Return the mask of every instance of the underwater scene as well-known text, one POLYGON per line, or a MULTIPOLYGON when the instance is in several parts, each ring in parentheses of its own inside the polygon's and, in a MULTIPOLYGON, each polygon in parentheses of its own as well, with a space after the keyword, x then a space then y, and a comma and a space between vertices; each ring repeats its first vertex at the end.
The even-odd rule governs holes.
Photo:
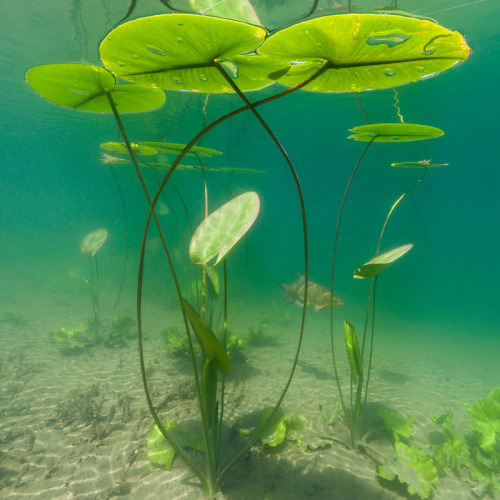
POLYGON ((0 291, 0 497, 7 499, 140 499, 315 500, 500 498, 500 453, 499 216, 500 4, 494 0, 53 0, 42 2, 22 0, 0 3, 1 104, 0 291))

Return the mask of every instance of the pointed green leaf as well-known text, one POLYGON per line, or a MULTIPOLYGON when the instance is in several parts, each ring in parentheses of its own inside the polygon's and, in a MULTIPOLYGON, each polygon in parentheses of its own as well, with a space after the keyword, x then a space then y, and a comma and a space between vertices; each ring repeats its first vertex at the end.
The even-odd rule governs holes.
POLYGON ((152 110, 161 106, 165 100, 165 94, 161 89, 131 84, 116 84, 114 76, 104 68, 96 66, 83 64, 50 64, 31 68, 26 74, 27 83, 39 94, 46 99, 58 105, 78 110, 103 113, 112 113, 107 95, 111 96, 117 108, 120 113, 143 112, 152 110))
POLYGON ((348 130, 355 133, 348 137, 358 141, 368 142, 372 140, 375 142, 404 142, 431 139, 444 135, 443 130, 435 127, 419 124, 397 123, 378 123, 358 126, 348 130))
POLYGON ((222 374, 227 374, 230 372, 231 366, 228 355, 220 344, 215 335, 209 326, 186 300, 182 300, 185 312, 195 334, 204 352, 209 359, 215 359, 216 367, 222 374))
MULTIPOLYGON (((104 150, 121 154, 129 154, 125 143, 121 142, 107 142, 100 144, 100 148, 104 150)), ((141 144, 131 143, 131 148, 133 152, 139 155, 149 156, 153 156, 158 154, 157 150, 145 145, 141 144)))
POLYGON ((253 224, 260 210, 260 201, 258 195, 254 192, 246 192, 229 201, 206 218, 198 227, 192 237, 189 250, 192 263, 205 264, 218 254, 214 267, 221 262, 238 241, 240 240, 253 224))
POLYGON ((221 62, 234 81, 242 91, 255 90, 274 83, 274 73, 287 72, 289 65, 288 60, 269 56, 260 56, 246 53, 254 51, 262 42, 266 34, 264 29, 236 21, 189 14, 166 14, 137 19, 119 26, 106 36, 100 47, 100 54, 104 65, 118 77, 148 85, 155 85, 167 90, 206 92, 211 93, 232 92, 234 91, 215 66, 215 62, 221 62))
POLYGON ((215 293, 218 297, 220 288, 219 285, 219 281, 217 273, 217 271, 212 267, 207 264, 205 267, 206 272, 212 284, 215 293))
POLYGON ((396 248, 378 256, 369 261, 356 270, 353 276, 354 278, 367 279, 372 278, 376 276, 399 259, 413 247, 413 244, 408 244, 396 248))
POLYGON ((262 54, 288 58, 292 63, 291 70, 278 81, 287 85, 296 85, 315 73, 322 61, 326 61, 327 68, 323 74, 303 88, 307 91, 359 92, 366 90, 394 87, 432 76, 453 66, 459 61, 467 59, 470 50, 461 34, 451 31, 430 21, 393 15, 363 14, 344 14, 319 17, 295 24, 272 34, 257 51, 262 54))
POLYGON ((407 162, 403 162, 391 163, 392 168, 393 167, 400 168, 436 168, 445 166, 449 166, 449 164, 448 163, 436 164, 431 164, 428 160, 424 160, 422 161, 417 161, 413 162, 411 161, 407 162))
POLYGON ((354 325, 353 325, 347 321, 344 321, 344 327, 345 341, 351 372, 352 377, 355 384, 359 381, 358 380, 362 375, 363 370, 363 366, 361 354, 357 337, 354 325))

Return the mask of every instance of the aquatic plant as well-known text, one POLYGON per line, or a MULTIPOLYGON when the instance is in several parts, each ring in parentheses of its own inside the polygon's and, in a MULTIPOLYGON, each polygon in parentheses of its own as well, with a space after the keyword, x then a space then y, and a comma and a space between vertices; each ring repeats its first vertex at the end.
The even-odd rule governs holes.
POLYGON ((92 322, 94 333, 94 342, 99 344, 100 338, 99 330, 100 326, 100 313, 99 290, 99 271, 97 259, 97 253, 105 242, 108 236, 108 233, 106 229, 98 229, 86 235, 82 241, 80 246, 80 250, 83 256, 90 259, 90 270, 91 278, 85 281, 89 287, 93 314, 92 322))
POLYGON ((285 150, 256 108, 300 89, 319 91, 355 91, 391 87, 415 81, 447 69, 468 56, 468 48, 461 35, 430 22, 398 16, 361 15, 327 16, 303 22, 269 35, 265 29, 241 22, 195 15, 169 14, 134 20, 118 27, 106 36, 100 46, 100 55, 106 69, 88 65, 51 65, 32 68, 27 74, 27 81, 41 95, 55 103, 75 109, 113 113, 146 198, 149 208, 142 241, 137 296, 137 323, 141 372, 149 409, 162 436, 198 477, 207 495, 212 496, 220 487, 221 479, 230 466, 255 443, 275 416, 292 380, 300 351, 305 322, 308 287, 308 245, 306 213, 299 179, 285 150), (258 121, 283 156, 296 187, 302 221, 304 253, 304 302, 296 352, 288 378, 277 402, 264 422, 259 425, 245 445, 224 466, 220 463, 225 379, 232 368, 227 353, 227 318, 228 304, 226 255, 248 229, 258 213, 256 193, 249 192, 228 202, 202 222, 192 238, 191 261, 202 266, 202 291, 206 290, 207 279, 213 281, 215 275, 208 261, 216 256, 223 269, 223 330, 220 340, 213 332, 203 293, 201 305, 187 303, 182 293, 169 246, 156 212, 158 202, 175 169, 198 141, 221 123, 248 110, 258 121), (142 296, 145 250, 151 219, 155 224, 173 279, 186 332, 196 388, 205 453, 205 473, 190 457, 159 417, 151 399, 146 376, 142 342, 142 296), (124 112, 139 112, 154 109, 162 105, 165 98, 162 90, 216 93, 235 93, 244 105, 208 125, 192 138, 173 161, 153 197, 148 192, 137 161, 135 147, 128 138, 120 116, 124 112), (277 81, 290 87, 269 97, 251 103, 244 92, 271 86, 277 81), (135 84, 116 83, 116 78, 130 80, 135 84), (195 350, 192 331, 199 344, 198 355, 195 350))

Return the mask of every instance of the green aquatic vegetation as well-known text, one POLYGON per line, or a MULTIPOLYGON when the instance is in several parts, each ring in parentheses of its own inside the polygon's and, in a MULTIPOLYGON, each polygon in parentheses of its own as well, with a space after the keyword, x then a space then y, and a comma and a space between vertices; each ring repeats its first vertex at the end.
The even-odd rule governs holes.
POLYGON ((52 335, 52 339, 65 351, 70 351, 75 352, 83 349, 93 344, 93 339, 89 327, 85 325, 79 327, 70 329, 62 328, 52 335))
POLYGON ((395 441, 399 439, 409 440, 413 433, 413 427, 416 420, 412 414, 407 418, 405 418, 399 414, 391 411, 381 406, 377 411, 377 415, 384 421, 385 428, 393 434, 395 441))
POLYGON ((428 498, 432 492, 436 490, 437 478, 437 470, 432 459, 432 457, 419 448, 407 445, 401 441, 397 440, 395 444, 396 456, 396 460, 393 464, 380 466, 378 468, 378 472, 381 477, 390 481, 397 479, 402 483, 406 484, 408 489, 409 494, 418 496, 423 499, 428 498))
MULTIPOLYGON (((88 65, 51 65, 34 68, 27 73, 28 83, 44 97, 60 105, 75 109, 113 114, 145 195, 149 209, 142 242, 137 295, 137 323, 141 374, 150 411, 162 436, 198 477, 207 495, 212 496, 220 487, 221 480, 227 469, 253 445, 277 413, 293 377, 303 337, 308 288, 308 245, 306 213, 300 183, 288 155, 258 111, 257 107, 302 88, 311 90, 356 92, 370 88, 393 87, 435 74, 467 58, 469 50, 461 36, 435 24, 393 16, 373 16, 367 15, 327 16, 293 26, 269 35, 264 29, 237 21, 182 14, 168 14, 139 19, 123 24, 108 34, 100 45, 100 55, 106 69, 88 65), (220 450, 223 425, 225 377, 232 372, 228 355, 227 322, 228 305, 226 255, 239 238, 223 232, 224 226, 216 223, 227 207, 212 219, 209 228, 219 230, 222 246, 215 251, 211 235, 200 237, 193 260, 202 266, 203 304, 189 304, 182 293, 167 240, 155 210, 164 189, 181 160, 200 139, 225 120, 248 110, 258 121, 280 151, 292 175, 299 199, 304 245, 304 304, 296 353, 289 376, 276 405, 239 452, 223 467, 220 450), (151 219, 153 219, 172 275, 184 323, 198 399, 205 454, 206 470, 201 470, 158 417, 149 392, 142 345, 142 295, 145 249, 151 219), (166 172, 154 196, 150 196, 136 159, 136 147, 128 140, 120 113, 152 110, 162 105, 165 97, 161 89, 217 93, 236 93, 244 105, 208 125, 188 142, 166 172), (221 295, 223 299, 224 323, 221 338, 214 335, 205 299, 206 275, 212 276, 208 261, 218 253, 224 276, 221 295), (293 87, 252 103, 243 92, 271 86, 276 80, 293 87), (355 52, 362 56, 357 67, 350 64, 355 52), (117 78, 136 82, 133 84, 117 83, 117 78), (195 338, 201 347, 195 351, 195 338)), ((244 199, 250 208, 241 211, 241 218, 246 220, 255 197, 248 193, 244 199)), ((244 227, 249 221, 239 221, 235 226, 244 227)), ((358 382, 363 379, 358 366, 358 382)))
POLYGON ((130 338, 134 333, 132 330, 135 324, 135 320, 131 316, 127 315, 120 315, 112 319, 109 332, 104 339, 104 343, 108 346, 122 346, 126 344, 130 338))
POLYGON ((189 356, 189 350, 188 341, 185 333, 181 331, 179 327, 175 326, 171 326, 161 331, 161 333, 165 340, 166 344, 167 350, 174 355, 179 356, 189 356))

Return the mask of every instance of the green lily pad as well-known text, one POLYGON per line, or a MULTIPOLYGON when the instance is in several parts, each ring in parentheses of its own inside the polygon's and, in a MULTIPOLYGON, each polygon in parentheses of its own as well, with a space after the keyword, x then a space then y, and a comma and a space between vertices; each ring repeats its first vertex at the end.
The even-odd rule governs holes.
POLYGON ((89 258, 94 256, 102 246, 106 240, 108 236, 107 230, 102 228, 94 231, 86 235, 82 241, 80 247, 80 251, 84 256, 89 258))
POLYGON ((398 260, 412 248, 414 244, 408 244, 396 248, 372 259, 359 268, 354 273, 354 278, 367 279, 375 277, 388 267, 398 260))
POLYGON ((52 64, 33 67, 26 74, 27 83, 39 94, 46 99, 61 106, 83 111, 106 113, 112 112, 107 95, 111 96, 119 113, 145 112, 158 108, 165 102, 165 93, 159 89, 132 84, 116 84, 115 77, 104 68, 92 65, 71 64, 52 64))
POLYGON ((407 445, 400 441, 396 441, 395 446, 396 448, 397 460, 394 464, 385 466, 378 466, 378 474, 383 478, 391 481, 397 479, 402 483, 407 484, 408 492, 413 495, 417 495, 423 499, 428 498, 432 491, 436 490, 437 476, 437 471, 432 459, 430 456, 418 448, 407 445))
MULTIPOLYGON (((160 153, 173 154, 177 154, 181 152, 187 144, 170 143, 164 142, 155 142, 153 141, 145 142, 144 141, 137 144, 154 149, 160 153)), ((190 156, 209 157, 216 155, 222 155, 222 152, 214 149, 198 146, 192 146, 186 154, 186 156, 190 156)))
POLYGON ((319 64, 326 61, 327 67, 323 74, 303 88, 312 91, 358 92, 375 89, 394 87, 432 76, 449 68, 468 57, 470 50, 461 34, 447 29, 430 21, 394 15, 362 14, 347 14, 318 17, 293 25, 270 35, 258 50, 259 54, 287 57, 292 63, 291 70, 279 79, 280 83, 294 86, 316 73, 319 64))
POLYGON ((232 199, 207 217, 198 227, 194 233, 190 243, 189 253, 192 262, 196 264, 205 264, 217 255, 217 259, 213 267, 217 266, 251 227, 260 211, 260 201, 258 195, 250 190, 232 199))
POLYGON ((182 300, 187 317, 198 340, 204 352, 209 359, 215 359, 215 366, 222 374, 228 374, 231 368, 231 364, 228 355, 219 342, 217 338, 209 326, 204 320, 185 299, 182 300))
POLYGON ((357 383, 359 378, 363 372, 363 364, 361 354, 357 337, 354 325, 353 325, 347 321, 344 321, 344 326, 345 342, 353 380, 355 384, 357 383))
MULTIPOLYGON (((122 154, 129 154, 125 143, 121 142, 107 142, 100 144, 100 148, 112 152, 122 154)), ((151 147, 144 145, 141 143, 131 143, 130 145, 133 152, 139 155, 149 156, 158 154, 157 150, 151 147)))
POLYGON ((435 127, 419 124, 397 123, 378 123, 358 126, 348 130, 355 133, 348 137, 358 141, 368 142, 372 140, 375 142, 404 142, 430 139, 442 136, 445 133, 440 129, 435 127))
POLYGON ((391 163, 392 168, 393 167, 400 168, 436 168, 445 166, 449 166, 449 164, 448 163, 436 164, 431 164, 430 161, 426 160, 421 160, 423 161, 414 161, 391 163))
POLYGON ((116 76, 142 84, 157 86, 167 90, 179 90, 212 93, 234 92, 215 65, 216 60, 221 63, 234 81, 242 91, 259 89, 274 83, 274 74, 280 75, 288 70, 289 64, 287 59, 251 54, 246 54, 254 50, 263 42, 266 32, 262 28, 231 20, 187 14, 166 14, 137 19, 121 25, 107 35, 100 47, 100 55, 105 66, 116 76))

